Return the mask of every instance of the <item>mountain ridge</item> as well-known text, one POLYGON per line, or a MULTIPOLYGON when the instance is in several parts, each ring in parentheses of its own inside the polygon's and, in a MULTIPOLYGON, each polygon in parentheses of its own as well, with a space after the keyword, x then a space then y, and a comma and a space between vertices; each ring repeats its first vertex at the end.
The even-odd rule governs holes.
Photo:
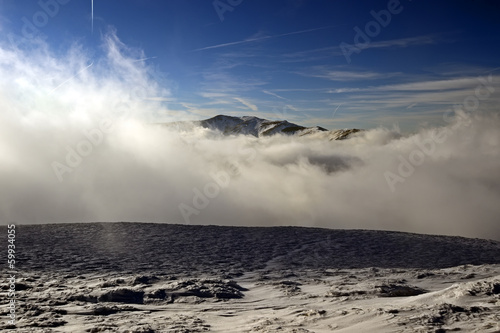
POLYGON ((181 128, 191 127, 201 127, 220 132, 224 135, 250 135, 256 137, 272 136, 277 134, 302 136, 320 133, 324 133, 328 135, 329 140, 341 140, 346 139, 352 134, 362 131, 361 129, 347 129, 329 130, 320 126, 308 127, 289 122, 286 120, 278 120, 274 121, 261 118, 254 116, 243 116, 239 117, 224 115, 218 115, 211 118, 195 121, 185 121, 170 123, 165 125, 174 126, 181 128))

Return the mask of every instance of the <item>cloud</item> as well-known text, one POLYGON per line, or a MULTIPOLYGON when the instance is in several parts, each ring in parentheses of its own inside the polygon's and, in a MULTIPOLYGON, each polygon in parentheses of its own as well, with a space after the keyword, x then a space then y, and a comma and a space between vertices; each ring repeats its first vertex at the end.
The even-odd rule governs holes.
MULTIPOLYGON (((424 35, 419 36, 379 41, 373 41, 363 46, 363 50, 372 48, 379 49, 386 49, 403 48, 416 46, 436 44, 440 42, 440 38, 434 35, 424 35)), ((282 56, 284 62, 307 62, 309 63, 314 60, 319 60, 329 58, 333 56, 340 56, 344 57, 344 53, 340 47, 340 42, 339 45, 335 45, 327 47, 313 49, 290 53, 282 56)), ((349 44, 353 44, 352 40, 345 40, 343 41, 349 44)))
POLYGON ((258 111, 258 107, 250 102, 241 98, 235 97, 234 99, 236 100, 247 107, 251 110, 254 111, 258 111))
POLYGON ((397 39, 382 41, 377 41, 369 43, 364 49, 369 48, 404 48, 414 46, 427 45, 431 44, 435 44, 439 41, 435 36, 431 35, 420 36, 412 37, 397 39))
POLYGON ((264 90, 262 90, 262 92, 269 95, 283 100, 287 100, 287 99, 277 94, 270 91, 264 90))
MULTIPOLYGON (((237 225, 294 225, 342 228, 382 229, 500 239, 498 224, 500 193, 498 173, 500 166, 500 120, 497 112, 460 114, 442 128, 425 128, 414 134, 403 136, 395 130, 380 128, 358 133, 348 140, 330 141, 325 133, 301 137, 275 136, 271 137, 227 136, 202 128, 175 128, 149 124, 165 111, 165 105, 155 97, 176 97, 154 80, 154 71, 139 60, 145 55, 125 47, 112 32, 104 37, 103 58, 93 59, 81 47, 75 46, 64 55, 56 57, 43 47, 22 51, 2 44, 0 48, 0 123, 0 220, 5 222, 36 223, 102 221, 129 221, 237 225), (390 183, 387 179, 389 172, 396 176, 390 183)), ((253 104, 237 97, 239 102, 251 108, 253 104)), ((173 114, 169 120, 181 120, 173 114)))
POLYGON ((196 49, 191 52, 205 51, 206 50, 224 48, 237 45, 250 43, 260 41, 276 38, 313 32, 326 29, 332 28, 338 26, 324 26, 326 27, 314 28, 291 32, 275 35, 268 35, 248 38, 243 40, 219 44, 205 47, 196 49))
MULTIPOLYGON (((408 83, 404 83, 381 86, 376 88, 376 90, 397 91, 438 91, 445 90, 468 89, 474 89, 480 82, 478 76, 472 77, 459 77, 450 79, 442 80, 436 80, 420 81, 408 83)), ((492 77, 492 81, 498 82, 498 75, 494 81, 492 77)))
POLYGON ((205 98, 217 98, 228 97, 229 95, 225 93, 213 92, 203 92, 199 95, 205 98))
POLYGON ((224 70, 216 66, 213 68, 208 69, 203 73, 203 84, 204 90, 200 94, 205 97, 209 98, 227 96, 234 94, 255 90, 266 84, 266 82, 259 79, 247 78, 244 79, 238 76, 224 70))
POLYGON ((299 72, 300 75, 309 77, 313 77, 331 80, 332 81, 339 81, 343 82, 347 81, 372 80, 388 78, 400 75, 400 73, 379 73, 371 71, 354 71, 336 70, 324 68, 320 68, 316 67, 304 72, 299 72))

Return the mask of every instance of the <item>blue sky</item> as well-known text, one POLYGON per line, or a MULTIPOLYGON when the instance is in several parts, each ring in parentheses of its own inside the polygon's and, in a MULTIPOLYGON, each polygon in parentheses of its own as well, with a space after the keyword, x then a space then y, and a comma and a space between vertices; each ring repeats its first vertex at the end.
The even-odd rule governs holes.
MULTIPOLYGON (((171 114, 179 114, 181 118, 200 119, 220 114, 240 115, 254 115, 270 119, 285 119, 305 125, 320 125, 331 129, 348 127, 367 128, 398 125, 405 130, 413 130, 425 124, 442 124, 442 115, 474 92, 479 77, 491 74, 497 79, 500 55, 500 4, 494 0, 457 1, 353 1, 275 0, 271 1, 233 0, 164 0, 93 0, 93 16, 90 0, 0 0, 0 31, 5 38, 18 41, 30 24, 38 24, 36 34, 55 52, 61 52, 77 42, 94 60, 102 56, 102 36, 114 28, 118 38, 127 46, 138 51, 136 58, 154 70, 154 76, 169 94, 159 98, 171 114)), ((485 111, 493 111, 497 104, 494 100, 480 106, 485 111)))

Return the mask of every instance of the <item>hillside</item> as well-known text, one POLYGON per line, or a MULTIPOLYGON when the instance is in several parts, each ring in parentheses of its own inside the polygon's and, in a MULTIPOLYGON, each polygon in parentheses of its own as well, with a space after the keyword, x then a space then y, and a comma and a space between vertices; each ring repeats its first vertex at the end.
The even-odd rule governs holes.
MULTIPOLYGON (((368 230, 337 230, 290 227, 227 227, 134 223, 83 223, 79 224, 22 225, 16 227, 16 271, 7 270, 2 260, 1 279, 7 281, 15 276, 16 326, 10 325, 4 319, 0 325, 3 332, 143 332, 156 333, 203 332, 282 332, 286 333, 341 332, 443 332, 459 330, 469 332, 498 332, 500 307, 500 242, 487 240, 368 230)), ((2 315, 6 319, 10 308, 3 306, 2 315)), ((3 241, 6 245, 6 227, 1 227, 3 241)))

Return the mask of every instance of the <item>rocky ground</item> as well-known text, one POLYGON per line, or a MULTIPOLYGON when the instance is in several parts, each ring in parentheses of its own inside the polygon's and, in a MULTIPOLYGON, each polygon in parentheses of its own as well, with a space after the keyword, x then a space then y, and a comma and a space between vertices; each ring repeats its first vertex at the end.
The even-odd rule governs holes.
MULTIPOLYGON (((83 224, 18 225, 16 229, 16 326, 8 324, 8 306, 2 307, 1 331, 34 332, 365 332, 500 332, 500 242, 485 240, 377 231, 351 230, 333 230, 288 227, 268 228, 248 228, 129 223, 87 223, 83 224)), ((9 289, 8 278, 13 272, 1 262, 2 292, 6 294, 9 289)), ((7 228, 1 227, 2 241, 7 244, 7 228)))

